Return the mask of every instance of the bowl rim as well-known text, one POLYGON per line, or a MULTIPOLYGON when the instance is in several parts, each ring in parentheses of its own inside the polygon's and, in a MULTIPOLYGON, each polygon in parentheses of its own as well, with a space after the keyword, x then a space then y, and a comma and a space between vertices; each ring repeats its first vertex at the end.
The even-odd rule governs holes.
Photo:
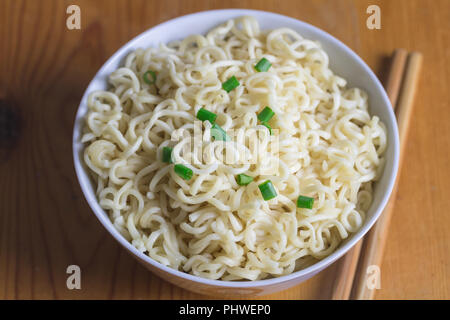
POLYGON ((399 139, 397 123, 389 98, 379 80, 370 68, 357 54, 341 41, 321 29, 303 21, 281 14, 261 10, 245 9, 218 9, 201 11, 188 14, 171 19, 154 26, 141 33, 120 47, 102 66, 97 72, 88 85, 83 95, 77 110, 74 125, 72 146, 75 171, 84 196, 94 214, 103 226, 119 243, 140 260, 145 262, 157 269, 174 276, 205 285, 230 288, 244 288, 265 287, 283 283, 317 273, 337 260, 351 249, 370 229, 380 216, 389 199, 397 176, 399 159, 399 139), (378 207, 371 218, 346 242, 339 246, 337 250, 321 260, 305 268, 283 276, 260 280, 248 280, 230 281, 209 279, 194 275, 165 266, 138 250, 118 232, 110 220, 107 213, 99 206, 95 192, 91 193, 86 185, 91 181, 85 181, 83 174, 90 176, 83 166, 77 145, 81 130, 82 106, 90 91, 90 87, 109 65, 117 59, 123 59, 126 52, 131 46, 149 33, 159 29, 163 30, 166 26, 176 21, 179 22, 184 20, 188 21, 194 18, 200 19, 203 15, 217 14, 224 15, 224 21, 231 15, 256 15, 260 18, 272 16, 296 24, 301 28, 309 29, 309 30, 344 50, 352 59, 362 67, 370 78, 376 89, 381 93, 383 104, 388 107, 387 113, 393 132, 393 141, 388 142, 393 144, 393 166, 389 178, 388 183, 378 207))

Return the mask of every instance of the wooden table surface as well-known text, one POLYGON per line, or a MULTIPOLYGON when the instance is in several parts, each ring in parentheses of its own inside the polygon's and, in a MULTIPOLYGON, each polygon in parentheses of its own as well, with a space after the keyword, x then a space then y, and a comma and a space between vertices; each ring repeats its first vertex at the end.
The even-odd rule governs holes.
MULTIPOLYGON (((136 0, 68 1, 0 0, 0 95, 17 113, 18 125, 7 124, 18 136, 16 142, 8 144, 5 123, 0 121, 0 200, 0 299, 123 299, 196 299, 205 297, 186 291, 161 280, 138 264, 100 225, 84 199, 73 169, 71 140, 74 117, 81 97, 90 80, 108 57, 129 40, 150 27, 178 16, 198 11, 220 8, 252 8, 280 13, 311 23, 339 38, 363 58, 382 80, 386 76, 388 57, 397 47, 423 52, 424 61, 395 209, 384 260, 381 266, 381 289, 376 292, 376 299, 450 299, 450 293, 450 69, 450 0, 350 1, 249 0, 229 1, 140 1, 136 0), (68 290, 66 286, 66 267, 73 264, 79 265, 82 271, 81 290, 68 290), (66 25, 66 8, 71 3, 81 7, 81 30, 67 30, 66 25), (376 3, 381 9, 381 30, 369 30, 366 26, 366 7, 376 3)), ((320 274, 290 290, 263 297, 267 299, 329 299, 336 268, 332 265, 320 274)))

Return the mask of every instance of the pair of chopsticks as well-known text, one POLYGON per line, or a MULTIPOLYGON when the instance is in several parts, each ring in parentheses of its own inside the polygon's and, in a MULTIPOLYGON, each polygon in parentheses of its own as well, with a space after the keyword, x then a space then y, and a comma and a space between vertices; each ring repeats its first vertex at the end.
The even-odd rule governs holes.
POLYGON ((410 120, 412 113, 413 101, 416 89, 422 62, 422 55, 417 52, 408 53, 403 49, 398 49, 394 52, 388 80, 385 87, 390 100, 395 112, 399 129, 400 145, 400 156, 399 169, 394 187, 389 201, 380 217, 367 235, 356 244, 339 262, 332 295, 332 300, 345 300, 349 299, 366 300, 373 299, 376 289, 370 289, 367 284, 371 273, 368 273, 368 267, 374 265, 380 267, 382 260, 397 191, 397 186, 400 175, 402 161, 405 149, 410 120))

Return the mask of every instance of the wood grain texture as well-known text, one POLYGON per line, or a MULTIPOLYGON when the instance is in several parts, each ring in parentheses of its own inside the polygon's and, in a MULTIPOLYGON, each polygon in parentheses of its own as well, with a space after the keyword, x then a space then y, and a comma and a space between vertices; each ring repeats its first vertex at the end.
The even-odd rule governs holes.
MULTIPOLYGON (((0 0, 0 96, 9 102, 21 119, 20 136, 14 147, 7 150, 8 157, 0 161, 0 299, 94 299, 190 299, 207 298, 168 284, 144 269, 109 236, 91 212, 80 190, 72 163, 71 139, 74 116, 83 92, 98 69, 116 50, 134 36, 159 23, 184 14, 216 8, 253 8, 285 14, 313 24, 334 35, 358 53, 382 79, 386 76, 387 58, 397 47, 423 52, 424 60, 396 202, 381 272, 381 288, 374 297, 378 299, 420 298, 450 298, 450 196, 450 108, 448 85, 450 81, 450 1, 444 0, 360 0, 314 0, 308 1, 286 0, 253 0, 225 1, 190 0, 168 1, 111 0, 99 1, 66 1, 0 0), (65 27, 66 9, 70 3, 81 7, 82 29, 70 31, 65 27), (72 264, 80 265, 82 272, 82 290, 66 289, 66 267, 72 264), (366 29, 366 7, 371 4, 380 5, 382 15, 382 30, 366 29)), ((335 269, 334 265, 294 289, 263 297, 269 299, 330 299, 335 269)))

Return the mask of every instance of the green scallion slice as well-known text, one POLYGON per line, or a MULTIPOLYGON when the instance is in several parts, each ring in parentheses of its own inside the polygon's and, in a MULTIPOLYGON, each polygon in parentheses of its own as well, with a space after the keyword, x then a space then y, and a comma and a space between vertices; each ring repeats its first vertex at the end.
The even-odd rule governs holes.
POLYGON ((222 84, 222 88, 228 93, 240 85, 239 81, 237 80, 235 76, 233 76, 230 78, 222 84))
POLYGON ((271 126, 267 123, 266 122, 262 122, 262 125, 266 127, 269 131, 270 135, 272 135, 272 130, 271 126))
POLYGON ((146 83, 150 85, 154 84, 156 81, 156 73, 153 71, 149 70, 143 74, 143 78, 146 83), (152 79, 152 80, 149 79, 149 75, 151 75, 152 79))
POLYGON ((172 158, 172 153, 173 149, 169 147, 163 147, 162 152, 162 161, 166 163, 173 163, 172 158))
POLYGON ((314 198, 309 197, 300 195, 297 200, 297 207, 300 208, 304 208, 311 209, 313 208, 314 198))
POLYGON ((229 141, 230 139, 230 138, 226 133, 219 125, 215 124, 214 123, 211 129, 210 128, 211 134, 211 135, 215 140, 222 141, 229 141))
POLYGON ((276 197, 277 195, 277 193, 271 181, 269 180, 268 180, 263 183, 259 185, 258 186, 263 197, 263 199, 267 201, 272 199, 276 197))
POLYGON ((251 182, 253 181, 253 177, 249 176, 245 174, 240 174, 236 176, 236 183, 237 181, 238 185, 243 186, 247 185, 251 182))
POLYGON ((274 112, 270 107, 266 106, 261 112, 261 113, 258 114, 257 118, 262 122, 267 122, 273 117, 275 113, 274 112))
POLYGON ((191 179, 193 175, 193 171, 187 167, 181 164, 176 164, 174 167, 174 169, 175 173, 183 179, 185 180, 189 180, 191 179))
POLYGON ((265 58, 262 58, 255 66, 255 69, 259 72, 264 72, 269 71, 267 70, 271 67, 271 63, 265 58))
POLYGON ((207 120, 212 124, 214 124, 217 117, 217 115, 203 108, 200 108, 196 116, 199 120, 203 121, 207 121, 207 120))

